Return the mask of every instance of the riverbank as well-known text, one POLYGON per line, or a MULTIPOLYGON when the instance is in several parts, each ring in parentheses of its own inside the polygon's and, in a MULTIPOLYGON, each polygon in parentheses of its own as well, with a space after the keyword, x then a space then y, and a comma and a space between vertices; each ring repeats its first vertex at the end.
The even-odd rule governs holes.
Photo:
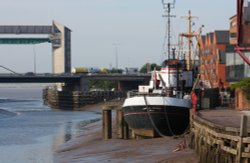
MULTIPOLYGON (((184 144, 188 144, 188 138, 186 137, 175 138, 171 137, 163 138, 148 139, 134 140, 132 139, 128 140, 118 139, 113 136, 114 138, 107 141, 102 140, 102 121, 99 121, 85 126, 83 132, 74 138, 67 142, 63 144, 55 151, 54 158, 54 163, 64 163, 77 162, 81 163, 86 162, 95 162, 99 161, 104 162, 150 162, 173 163, 171 162, 180 163, 194 163, 198 162, 198 158, 194 151, 188 148, 187 146, 183 149, 175 151, 181 146, 181 148, 184 144)), ((102 104, 96 104, 98 105, 84 107, 83 110, 90 111, 101 112, 102 104)))

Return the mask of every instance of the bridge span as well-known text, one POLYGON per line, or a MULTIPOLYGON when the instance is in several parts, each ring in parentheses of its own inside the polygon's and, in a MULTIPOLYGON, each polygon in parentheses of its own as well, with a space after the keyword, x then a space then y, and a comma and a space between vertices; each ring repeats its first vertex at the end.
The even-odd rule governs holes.
POLYGON ((150 75, 148 74, 125 75, 123 74, 88 74, 84 75, 70 74, 50 74, 44 73, 46 74, 0 74, 0 83, 63 83, 74 84, 80 82, 80 80, 103 80, 110 81, 108 80, 115 81, 146 81, 150 79, 150 75))
POLYGON ((80 74, 82 75, 76 74, 65 73, 61 74, 47 74, 49 73, 41 74, 28 73, 24 74, 0 74, 0 83, 66 83, 64 84, 78 89, 84 91, 88 90, 88 82, 91 81, 117 81, 118 83, 118 90, 124 90, 122 91, 137 89, 139 84, 147 83, 150 79, 150 74, 136 74, 132 75, 118 74, 80 74))

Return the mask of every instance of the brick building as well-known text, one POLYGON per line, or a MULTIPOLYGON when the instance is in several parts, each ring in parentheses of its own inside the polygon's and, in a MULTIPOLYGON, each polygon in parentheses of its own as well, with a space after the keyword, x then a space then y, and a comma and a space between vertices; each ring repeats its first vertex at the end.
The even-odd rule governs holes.
POLYGON ((213 32, 212 32, 205 35, 201 36, 200 43, 200 72, 202 81, 207 81, 211 87, 215 87, 228 86, 228 83, 226 82, 225 69, 225 52, 226 48, 229 43, 229 31, 225 30, 218 30, 213 32))
MULTIPOLYGON (((230 18, 230 27, 229 32, 230 30, 229 39, 229 45, 227 45, 226 50, 226 80, 229 82, 234 82, 238 81, 243 78, 248 77, 250 77, 250 66, 246 63, 243 60, 239 55, 239 54, 235 52, 235 46, 237 43, 237 16, 235 15, 230 18)), ((240 43, 241 46, 249 46, 250 42, 250 2, 247 4, 249 5, 244 7, 243 19, 242 24, 242 32, 241 30, 242 35, 241 37, 242 39, 240 43)), ((246 55, 249 59, 250 57, 250 51, 244 51, 245 57, 246 55)))

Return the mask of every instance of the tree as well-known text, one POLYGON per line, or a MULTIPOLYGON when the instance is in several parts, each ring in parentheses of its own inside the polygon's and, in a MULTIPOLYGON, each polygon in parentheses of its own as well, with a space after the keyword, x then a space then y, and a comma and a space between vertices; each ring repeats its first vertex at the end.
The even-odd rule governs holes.
POLYGON ((89 85, 90 89, 99 89, 106 90, 110 90, 114 88, 117 88, 117 81, 105 81, 99 80, 97 81, 90 81, 89 85))
POLYGON ((123 69, 118 69, 112 68, 113 69, 109 70, 109 73, 113 74, 111 73, 117 73, 122 74, 123 73, 123 69))
POLYGON ((250 77, 248 78, 244 78, 239 82, 235 83, 231 85, 231 88, 235 89, 236 88, 241 88, 243 92, 246 97, 246 99, 250 101, 250 77))
POLYGON ((160 70, 161 68, 161 66, 160 66, 155 63, 147 63, 145 64, 144 64, 140 70, 140 73, 147 73, 154 70, 156 67, 156 70, 160 70))

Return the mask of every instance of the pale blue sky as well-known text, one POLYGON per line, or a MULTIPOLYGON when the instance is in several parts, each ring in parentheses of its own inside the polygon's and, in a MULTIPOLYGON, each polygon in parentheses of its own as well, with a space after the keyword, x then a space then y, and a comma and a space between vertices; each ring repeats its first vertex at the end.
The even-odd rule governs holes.
MULTIPOLYGON (((112 43, 119 43, 118 50, 118 64, 120 68, 129 67, 140 67, 147 62, 153 62, 160 63, 162 56, 162 46, 164 38, 166 19, 162 17, 164 11, 162 7, 161 0, 1 0, 0 11, 0 25, 51 25, 52 19, 72 29, 72 67, 115 67, 115 48, 112 43)), ((193 15, 198 16, 194 29, 197 29, 201 24, 205 24, 204 33, 216 30, 227 30, 229 27, 229 17, 233 16, 236 12, 236 0, 176 0, 176 5, 172 12, 177 17, 172 20, 173 40, 177 40, 178 32, 186 32, 187 29, 186 20, 179 18, 185 16, 190 9, 193 15)), ((51 44, 40 44, 35 46, 11 45, 0 45, 0 55, 1 57, 0 64, 8 67, 18 72, 24 72, 33 71, 34 68, 33 63, 34 48, 37 56, 37 72, 51 72, 51 44)), ((0 73, 5 71, 0 68, 0 73)))

